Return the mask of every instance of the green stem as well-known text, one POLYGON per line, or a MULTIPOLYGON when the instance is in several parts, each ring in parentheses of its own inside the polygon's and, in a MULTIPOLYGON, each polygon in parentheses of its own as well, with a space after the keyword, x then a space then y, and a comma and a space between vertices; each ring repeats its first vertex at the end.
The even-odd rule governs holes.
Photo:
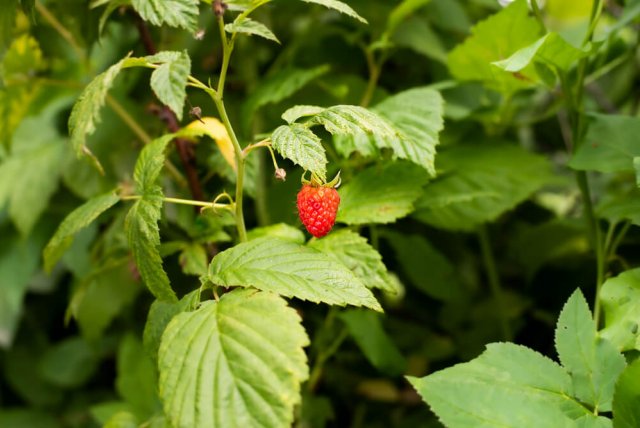
POLYGON ((307 389, 311 392, 315 390, 321 377, 324 366, 327 360, 337 352, 342 343, 348 337, 348 331, 344 328, 343 328, 332 343, 319 354, 311 371, 307 385, 307 389))
MULTIPOLYGON (((215 203, 200 201, 184 199, 168 197, 164 197, 163 200, 165 202, 179 204, 183 205, 198 206, 206 208, 221 209, 229 209, 230 205, 228 204, 215 203)), ((143 197, 139 195, 127 195, 125 196, 121 196, 120 199, 125 201, 130 200, 138 200, 143 197)))
POLYGON ((85 50, 77 43, 72 33, 39 1, 35 1, 35 7, 36 9, 47 23, 53 27, 56 32, 69 44, 76 54, 81 60, 86 60, 85 50))
POLYGON ((106 102, 109 106, 116 114, 131 130, 145 145, 151 144, 152 139, 149 135, 133 118, 128 112, 115 98, 108 94, 107 94, 106 98, 106 102))
POLYGON ((481 249, 481 253, 490 287, 498 308, 498 314, 503 337, 507 341, 511 340, 512 334, 507 317, 503 294, 494 255, 492 250, 488 231, 486 225, 481 225, 477 232, 481 249))
POLYGON ((631 221, 626 221, 616 236, 612 241, 610 246, 608 249, 608 258, 612 258, 615 256, 618 247, 624 238, 629 229, 631 225, 631 221))
POLYGON ((537 0, 531 0, 531 5, 533 13, 536 19, 537 19, 541 26, 545 31, 546 33, 546 28, 541 11, 538 4, 537 0))
POLYGON ((367 107, 370 103, 374 95, 385 59, 384 52, 377 63, 373 51, 369 47, 365 47, 364 50, 369 72, 369 77, 366 89, 360 102, 360 106, 367 107))
POLYGON ((223 59, 217 91, 207 91, 211 96, 216 106, 222 121, 231 140, 234 148, 235 156, 237 177, 236 182, 235 203, 236 209, 235 213, 237 230, 240 242, 247 242, 247 236, 243 210, 243 192, 244 180, 245 158, 241 147, 228 116, 223 99, 224 85, 228 69, 230 56, 233 49, 233 38, 228 42, 224 28, 224 20, 220 15, 217 20, 223 45, 223 59))

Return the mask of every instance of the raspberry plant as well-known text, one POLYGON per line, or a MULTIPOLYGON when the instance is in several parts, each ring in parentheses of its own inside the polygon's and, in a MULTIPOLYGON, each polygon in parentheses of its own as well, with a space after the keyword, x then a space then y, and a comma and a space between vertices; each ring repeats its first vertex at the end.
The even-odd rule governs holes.
POLYGON ((638 366, 640 298, 637 263, 638 185, 636 58, 640 7, 636 1, 350 0, 93 0, 11 1, 0 9, 0 237, 0 278, 0 364, 0 426, 213 427, 437 426, 464 427, 635 427, 640 419, 638 366))

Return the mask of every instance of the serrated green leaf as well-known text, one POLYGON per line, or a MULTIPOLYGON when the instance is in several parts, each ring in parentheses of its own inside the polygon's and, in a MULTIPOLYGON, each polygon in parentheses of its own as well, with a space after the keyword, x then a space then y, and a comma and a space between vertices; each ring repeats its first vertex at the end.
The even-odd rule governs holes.
POLYGON ((449 68, 453 76, 459 80, 482 81, 491 88, 508 94, 531 86, 531 82, 517 77, 512 73, 498 69, 492 63, 509 57, 517 51, 534 43, 538 40, 541 28, 534 18, 529 16, 527 0, 516 0, 504 9, 475 25, 472 29, 472 35, 450 52, 448 59, 449 68))
POLYGON ((506 59, 492 63, 500 69, 513 73, 522 71, 524 75, 533 79, 541 79, 535 74, 535 69, 531 70, 524 70, 535 63, 542 63, 550 67, 555 70, 565 72, 571 68, 577 60, 588 55, 592 47, 577 48, 566 41, 562 36, 557 33, 552 32, 545 35, 529 46, 522 48, 506 59))
POLYGON ((154 194, 158 192, 159 188, 156 184, 156 182, 164 165, 165 159, 165 151, 168 144, 173 139, 173 135, 169 134, 158 138, 148 145, 143 148, 137 160, 134 171, 134 180, 136 184, 136 191, 143 195, 148 192, 154 194))
POLYGON ((325 110, 325 108, 316 106, 306 105, 298 105, 288 109, 281 115, 282 119, 291 124, 299 119, 299 118, 309 116, 313 116, 320 113, 325 110))
POLYGON ((341 200, 336 221, 348 224, 390 223, 411 213, 414 208, 414 203, 420 196, 422 192, 422 187, 429 179, 422 168, 407 162, 398 161, 389 163, 383 166, 373 166, 359 173, 356 177, 339 189, 341 200))
POLYGON ((347 4, 337 0, 301 0, 307 3, 312 3, 321 5, 347 15, 363 23, 367 23, 367 21, 359 15, 347 4))
POLYGON ((630 116, 616 115, 590 114, 587 131, 583 142, 578 148, 568 164, 573 168, 580 170, 590 170, 604 172, 634 171, 633 157, 640 156, 640 151, 634 137, 640 130, 640 119, 630 116))
POLYGON ((385 231, 384 236, 393 249, 395 255, 402 272, 407 276, 413 286, 433 298, 444 301, 455 300, 463 295, 463 290, 455 273, 455 269, 452 263, 421 235, 404 235, 390 231, 385 231))
POLYGON ((98 75, 87 85, 74 105, 69 118, 68 125, 70 133, 72 145, 78 157, 84 154, 92 156, 86 144, 87 137, 95 132, 97 126, 100 122, 100 110, 104 104, 109 90, 123 67, 125 60, 123 59, 109 68, 104 72, 98 75))
POLYGON ((492 221, 525 200, 546 184, 553 182, 554 178, 549 161, 543 157, 526 151, 518 147, 502 144, 478 144, 457 146, 438 154, 438 168, 443 171, 440 177, 427 185, 422 196, 416 203, 416 210, 414 217, 436 227, 452 230, 471 231, 481 224, 492 221))
POLYGON ((386 291, 392 294, 396 294, 397 290, 388 275, 387 270, 378 251, 370 245, 365 238, 350 230, 343 229, 329 234, 321 239, 314 239, 310 241, 308 245, 328 255, 352 270, 357 277, 369 288, 378 288, 386 291))
POLYGON ((293 297, 314 302, 322 302, 334 305, 345 305, 364 306, 381 311, 380 305, 366 286, 345 266, 338 264, 330 257, 314 249, 275 238, 265 237, 241 244, 218 254, 213 260, 209 268, 208 280, 215 284, 228 287, 233 286, 254 287, 262 290, 274 292, 287 297, 293 297))
POLYGON ((247 234, 247 239, 252 240, 264 237, 273 237, 293 242, 299 244, 304 244, 306 240, 304 234, 300 229, 285 223, 280 223, 272 225, 251 229, 247 234))
POLYGON ((277 128, 273 133, 271 137, 273 148, 284 157, 299 165, 306 170, 310 171, 318 175, 322 180, 326 180, 326 165, 328 162, 324 148, 320 139, 308 127, 295 123, 290 125, 283 125, 277 128))
POLYGON ((131 3, 136 12, 145 20, 157 26, 165 25, 181 28, 194 32, 197 28, 197 19, 199 12, 199 0, 132 0, 131 3))
POLYGON ((571 376, 575 397, 581 401, 590 404, 600 411, 611 411, 615 382, 626 365, 624 357, 608 340, 596 336, 596 327, 587 303, 581 292, 578 288, 568 300, 559 317, 556 329, 555 342, 560 360, 571 376))
POLYGON ((159 54, 164 54, 162 63, 158 68, 153 71, 150 80, 151 87, 161 102, 169 107, 176 115, 179 120, 182 120, 186 93, 186 87, 191 69, 191 61, 187 51, 181 52, 162 52, 159 54))
POLYGON ((302 348, 309 343, 298 314, 275 294, 244 289, 237 289, 223 295, 220 300, 206 302, 196 311, 177 315, 169 324, 163 336, 159 352, 160 392, 166 414, 176 428, 249 426, 278 427, 290 426, 293 421, 293 407, 300 402, 300 383, 308 378, 307 358, 302 348))
POLYGON ((122 340, 118 349, 116 362, 117 366, 117 376, 115 382, 115 386, 118 393, 131 407, 138 420, 146 420, 158 412, 161 408, 157 392, 157 377, 156 368, 150 358, 144 352, 142 343, 133 334, 127 334, 122 340))
MULTIPOLYGON (((330 115, 330 125, 337 127, 337 131, 327 128, 331 132, 340 135, 349 134, 336 139, 336 149, 346 156, 356 151, 366 156, 379 156, 381 150, 386 148, 391 149, 396 157, 409 160, 426 169, 431 175, 435 175, 434 161, 435 155, 435 147, 439 141, 438 134, 443 128, 443 102, 440 93, 428 88, 415 88, 397 94, 384 100, 373 108, 371 115, 361 113, 369 111, 359 108, 353 111, 346 110, 343 121, 333 120, 334 114, 330 115), (349 132, 340 132, 340 128, 344 128, 351 123, 353 129, 349 132)), ((322 118, 325 112, 315 117, 322 118)), ((341 109, 335 112, 341 114, 341 109)))
POLYGON ((109 192, 95 197, 87 201, 68 215, 59 226, 54 235, 45 248, 43 253, 45 270, 50 272, 58 261, 73 242, 74 235, 89 225, 101 214, 117 203, 120 199, 114 190, 109 192))
POLYGON ((622 273, 615 277, 606 280, 601 289, 600 298, 605 317, 605 327, 599 332, 602 337, 610 341, 621 351, 627 351, 633 349, 640 349, 640 269, 633 269, 622 273))
MULTIPOLYGON (((287 68, 274 73, 266 77, 257 86, 252 92, 242 107, 242 114, 243 128, 248 132, 256 111, 263 106, 281 101, 289 97, 319 77, 325 74, 329 71, 329 65, 320 65, 320 66, 308 69, 292 68, 287 68)), ((290 123, 294 121, 285 119, 290 123)), ((325 110, 319 107, 320 111, 325 110)))
POLYGON ((162 202, 162 195, 159 191, 156 195, 147 194, 134 203, 125 219, 125 229, 128 241, 134 257, 139 272, 146 285, 154 296, 159 300, 171 302, 177 301, 176 296, 170 285, 169 279, 162 266, 162 261, 158 249, 160 242, 159 230, 157 223, 161 216, 162 202))
POLYGON ((371 364, 383 373, 393 376, 401 375, 405 370, 407 363, 405 359, 395 344, 384 330, 379 315, 371 311, 360 309, 350 309, 341 313, 340 317, 345 324, 350 333, 371 364))
POLYGON ((224 28, 228 32, 233 34, 236 33, 240 33, 250 35, 256 35, 280 44, 280 42, 270 29, 260 22, 251 19, 240 14, 234 21, 233 23, 226 24, 224 28))
POLYGON ((640 426, 640 406, 637 405, 640 398, 640 385, 638 381, 640 378, 640 359, 637 359, 629 364, 620 376, 616 384, 613 403, 613 426, 616 428, 634 428, 640 426))
POLYGON ((496 343, 487 345, 486 351, 477 358, 467 363, 459 364, 432 374, 423 378, 406 377, 445 425, 451 428, 465 428, 470 427, 485 428, 504 427, 568 428, 576 426, 573 420, 586 414, 590 411, 571 398, 572 387, 570 378, 567 372, 555 362, 528 348, 510 343, 496 343))
POLYGON ((312 125, 320 124, 329 132, 335 136, 371 136, 383 140, 396 139, 400 138, 398 132, 394 129, 383 119, 371 111, 362 107, 350 105, 337 105, 325 109, 321 112, 312 117, 309 123, 312 125))

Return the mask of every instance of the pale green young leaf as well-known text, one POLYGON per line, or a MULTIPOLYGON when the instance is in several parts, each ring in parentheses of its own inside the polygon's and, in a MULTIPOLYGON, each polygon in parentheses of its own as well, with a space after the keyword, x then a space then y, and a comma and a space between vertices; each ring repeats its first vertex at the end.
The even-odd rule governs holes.
POLYGON ((197 30, 197 19, 199 12, 199 0, 132 0, 131 3, 136 12, 145 20, 156 26, 167 25, 171 27, 176 27, 191 31, 197 30))
MULTIPOLYGON (((251 93, 245 102, 242 107, 242 118, 243 128, 248 132, 256 111, 266 105, 279 102, 289 97, 319 77, 325 74, 329 71, 329 65, 322 65, 309 69, 293 68, 287 68, 271 74, 261 81, 251 93)), ((320 107, 320 111, 325 110, 320 107)), ((286 120, 290 123, 294 121, 286 120)))
POLYGON ((555 337, 556 347, 561 363, 571 376, 575 397, 581 401, 589 404, 601 411, 610 411, 616 380, 626 365, 625 358, 615 347, 612 343, 605 339, 597 337, 595 323, 586 301, 578 288, 568 300, 561 313, 558 320, 555 337))
POLYGON ((411 213, 414 208, 414 203, 422 193, 422 186, 429 180, 423 169, 411 163, 405 162, 392 162, 382 166, 375 165, 361 172, 338 190, 342 201, 337 216, 337 221, 349 224, 390 223, 411 213))
POLYGON ((158 249, 160 242, 159 230, 157 223, 161 216, 162 202, 162 195, 158 188, 157 194, 147 193, 140 199, 136 201, 125 218, 125 231, 139 272, 144 282, 155 297, 159 300, 173 302, 177 300, 176 296, 170 285, 169 279, 162 266, 162 261, 158 249))
POLYGON ((325 110, 325 108, 316 106, 306 105, 297 105, 288 109, 281 115, 282 119, 291 124, 297 120, 302 117, 313 116, 320 113, 325 110))
POLYGON ((328 162, 326 155, 325 150, 319 137, 314 134, 309 128, 300 124, 294 123, 290 125, 282 125, 273 132, 271 139, 273 148, 284 157, 299 165, 303 168, 316 174, 322 179, 326 179, 326 165, 328 162))
MULTIPOLYGON (((519 50, 506 59, 492 63, 499 68, 508 72, 520 72, 531 65, 535 62, 543 63, 551 67, 552 69, 565 72, 571 68, 577 60, 588 55, 591 48, 588 46, 584 48, 577 48, 572 45, 557 33, 552 32, 545 35, 532 44, 519 50)), ((525 75, 529 76, 529 72, 525 75)))
POLYGON ((606 280, 601 289, 600 298, 605 317, 605 327, 599 332, 601 337, 605 338, 615 345, 621 351, 636 349, 640 350, 640 269, 633 269, 624 272, 617 276, 606 280))
POLYGON ((369 288, 376 288, 384 290, 389 293, 396 294, 397 290, 389 276, 386 268, 378 251, 367 242, 367 239, 348 229, 344 229, 334 232, 320 239, 314 239, 310 241, 308 245, 328 255, 352 270, 357 277, 369 288))
POLYGON ((321 5, 347 15, 361 22, 366 24, 368 22, 362 17, 347 4, 343 2, 336 0, 301 0, 307 3, 312 3, 321 5))
POLYGON ((345 323, 349 332, 364 354, 371 364, 383 373, 393 376, 401 375, 405 370, 408 363, 388 334, 385 332, 380 319, 380 315, 374 312, 362 309, 349 309, 339 314, 341 320, 345 323))
POLYGON ((528 348, 510 343, 496 343, 487 345, 486 351, 474 360, 439 371, 423 378, 406 377, 439 418, 447 427, 454 428, 475 427, 479 428, 510 427, 562 428, 574 428, 575 424, 574 420, 586 414, 590 411, 571 398, 572 389, 571 380, 567 372, 555 362, 528 348))
POLYGON ((613 428, 612 420, 607 417, 603 416, 598 416, 591 414, 582 416, 575 421, 575 428, 613 428))
POLYGON ((115 385, 117 392, 131 407, 138 420, 146 420, 162 409, 160 404, 157 392, 157 379, 156 368, 150 358, 145 354, 142 343, 133 334, 126 334, 122 340, 118 349, 116 362, 117 374, 115 385))
POLYGON ((640 384, 637 379, 640 379, 640 359, 637 359, 629 364, 619 377, 616 384, 613 402, 613 426, 616 428, 634 428, 640 426, 640 406, 638 406, 638 399, 640 396, 640 384))
POLYGON ((170 322, 163 336, 159 352, 160 381, 159 388, 167 417, 175 428, 212 427, 283 427, 292 425, 294 406, 300 402, 300 384, 308 378, 307 359, 303 349, 309 342, 298 314, 281 298, 274 294, 255 290, 237 289, 223 295, 219 301, 207 301, 197 311, 179 314, 170 322))
POLYGON ((384 231, 384 238, 388 241, 392 248, 401 271, 405 274, 413 286, 433 298, 443 301, 451 301, 463 296, 463 290, 456 275, 456 271, 453 264, 430 243, 422 236, 416 234, 406 235, 391 231, 384 231))
POLYGON ((285 223, 279 223, 277 224, 255 228, 249 231, 247 235, 248 240, 257 239, 263 237, 273 237, 293 242, 299 244, 304 244, 306 240, 304 234, 300 229, 285 223))
POLYGON ((604 172, 634 171, 634 158, 640 155, 640 150, 634 136, 640 132, 640 119, 632 116, 595 114, 590 114, 587 131, 583 142, 577 149, 569 163, 572 168, 580 170, 590 170, 604 172))
POLYGON ((414 217, 436 227, 452 230, 471 231, 481 224, 492 221, 528 198, 539 189, 555 180, 549 161, 545 158, 515 146, 503 144, 483 144, 456 146, 440 153, 438 157, 438 166, 442 173, 437 179, 427 185, 422 196, 416 203, 416 210, 414 217))
POLYGON ((530 81, 520 79, 512 73, 498 69, 491 63, 505 59, 512 55, 517 51, 534 43, 538 40, 541 28, 535 19, 529 15, 527 0, 516 0, 504 9, 475 25, 472 29, 472 35, 450 52, 448 60, 449 68, 453 76, 459 80, 482 81, 491 88, 507 94, 532 86, 530 81))
POLYGON ((179 120, 182 120, 186 93, 186 87, 191 69, 191 62, 187 51, 182 52, 160 52, 165 54, 164 59, 159 67, 153 71, 150 80, 151 87, 161 102, 169 107, 176 115, 179 120))
POLYGON ((275 42, 279 44, 280 42, 273 32, 265 25, 260 22, 251 19, 240 14, 233 22, 225 25, 224 30, 232 34, 238 33, 250 35, 256 35, 275 42))
POLYGON ((336 139, 336 149, 345 156, 357 151, 365 156, 379 156, 382 149, 391 149, 396 157, 409 160, 427 170, 431 176, 435 175, 434 159, 435 155, 435 148, 439 141, 438 133, 443 129, 443 101, 439 92, 428 88, 415 88, 397 94, 386 99, 377 105, 370 111, 360 108, 353 111, 347 110, 343 113, 341 106, 332 107, 312 120, 328 115, 330 128, 326 128, 331 132, 338 135, 336 139), (339 132, 354 122, 349 132, 339 132), (346 122, 334 119, 334 115, 339 119, 347 118, 346 122), (337 114, 329 114, 335 108, 337 114), (338 128, 334 132, 333 127, 338 128))
POLYGON ((233 286, 254 287, 262 290, 274 292, 287 297, 294 297, 304 300, 342 306, 346 305, 363 306, 382 311, 381 307, 369 289, 345 266, 335 263, 334 259, 314 249, 291 242, 275 238, 265 237, 240 244, 215 256, 209 268, 208 280, 214 284, 228 287, 233 286))
POLYGON ((109 192, 95 197, 87 201, 70 213, 58 227, 54 235, 45 248, 43 253, 45 270, 50 272, 57 262, 72 243, 75 234, 86 227, 91 223, 101 214, 117 203, 120 199, 114 190, 109 192))

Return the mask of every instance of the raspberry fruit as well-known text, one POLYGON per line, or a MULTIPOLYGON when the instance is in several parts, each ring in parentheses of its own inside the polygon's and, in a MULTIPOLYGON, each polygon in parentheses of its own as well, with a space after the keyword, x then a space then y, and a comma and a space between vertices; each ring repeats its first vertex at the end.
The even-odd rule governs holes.
POLYGON ((325 185, 303 184, 303 185, 297 196, 297 205, 299 217, 307 230, 313 236, 318 238, 327 235, 334 225, 340 201, 339 195, 336 189, 330 185, 325 185))

